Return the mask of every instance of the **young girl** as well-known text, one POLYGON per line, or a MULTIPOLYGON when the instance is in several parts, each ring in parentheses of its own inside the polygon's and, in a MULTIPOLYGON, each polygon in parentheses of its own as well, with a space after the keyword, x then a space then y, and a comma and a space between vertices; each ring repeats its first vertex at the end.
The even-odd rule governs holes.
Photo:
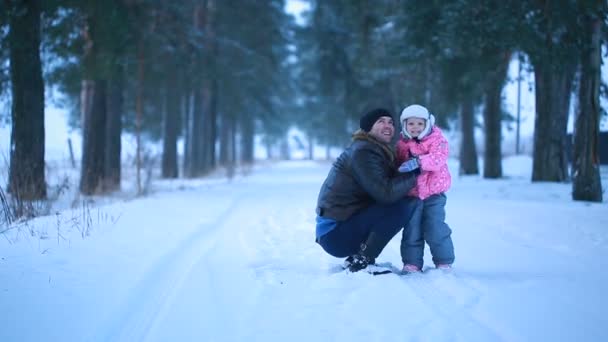
POLYGON ((424 107, 416 104, 406 107, 402 112, 400 118, 402 125, 402 137, 397 143, 396 150, 398 165, 405 162, 399 170, 403 172, 409 171, 406 165, 419 167, 421 172, 417 179, 417 185, 409 194, 420 198, 423 202, 422 210, 417 212, 412 218, 409 226, 404 231, 401 243, 401 254, 404 265, 403 272, 408 273, 421 272, 423 264, 424 242, 428 243, 435 266, 440 269, 450 269, 454 259, 454 250, 451 235, 451 230, 445 222, 445 211, 446 197, 445 193, 451 185, 451 177, 447 166, 448 150, 448 144, 440 129, 434 125, 435 117, 424 107))

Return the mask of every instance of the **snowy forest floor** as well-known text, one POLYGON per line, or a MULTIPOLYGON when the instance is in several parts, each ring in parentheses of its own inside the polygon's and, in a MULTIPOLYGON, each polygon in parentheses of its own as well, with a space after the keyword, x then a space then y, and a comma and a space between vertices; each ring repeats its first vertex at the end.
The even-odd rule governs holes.
MULTIPOLYGON (((256 167, 249 175, 226 179, 154 181, 149 197, 125 200, 118 198, 98 206, 61 210, 50 216, 37 218, 0 235, 0 341, 405 341, 608 341, 608 317, 603 310, 608 306, 606 261, 608 257, 608 201, 597 204, 571 201, 571 184, 530 183, 531 160, 526 156, 504 160, 505 179, 495 180, 457 176, 457 163, 452 161, 453 187, 448 193, 447 222, 452 227, 457 260, 451 274, 433 271, 411 276, 334 272, 342 260, 326 255, 314 241, 314 209, 318 190, 331 164, 305 161, 284 162, 256 167)), ((399 234, 377 260, 400 267, 399 234)), ((606 188, 608 173, 604 168, 602 183, 606 188)), ((424 263, 431 265, 427 248, 424 263)))

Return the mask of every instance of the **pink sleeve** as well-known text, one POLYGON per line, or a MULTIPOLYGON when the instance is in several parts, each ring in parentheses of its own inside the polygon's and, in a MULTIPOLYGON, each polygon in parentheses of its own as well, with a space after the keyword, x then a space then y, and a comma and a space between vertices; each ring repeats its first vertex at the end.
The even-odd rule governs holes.
POLYGON ((441 135, 439 138, 432 142, 429 147, 429 153, 424 155, 419 156, 420 165, 422 170, 431 171, 439 171, 442 166, 446 165, 449 154, 449 149, 447 140, 441 135))
POLYGON ((409 148, 408 147, 406 143, 401 139, 397 142, 396 149, 396 157, 398 165, 399 165, 410 158, 409 148))

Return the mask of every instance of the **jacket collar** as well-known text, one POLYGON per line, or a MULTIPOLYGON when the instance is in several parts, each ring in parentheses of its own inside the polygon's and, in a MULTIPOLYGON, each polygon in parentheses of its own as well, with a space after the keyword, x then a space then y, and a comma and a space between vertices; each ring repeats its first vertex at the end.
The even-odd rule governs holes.
POLYGON ((359 140, 367 141, 376 145, 380 147, 385 153, 392 163, 395 159, 395 154, 393 150, 390 145, 380 141, 366 132, 360 129, 353 133, 352 138, 352 142, 359 140))

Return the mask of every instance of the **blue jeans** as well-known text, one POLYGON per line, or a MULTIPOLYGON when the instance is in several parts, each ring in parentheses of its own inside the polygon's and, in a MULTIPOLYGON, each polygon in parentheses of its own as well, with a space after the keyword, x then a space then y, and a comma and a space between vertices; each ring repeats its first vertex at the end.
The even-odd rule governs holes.
POLYGON ((425 241, 429 245, 433 261, 435 265, 442 264, 452 264, 455 260, 453 243, 451 237, 451 229, 445 222, 445 206, 447 199, 446 195, 442 193, 430 197, 423 200, 423 204, 419 210, 415 212, 409 226, 405 228, 402 236, 401 247, 401 254, 403 263, 415 265, 422 269, 425 241))
POLYGON ((421 205, 421 201, 413 197, 407 197, 390 204, 381 204, 377 203, 360 211, 344 221, 340 221, 334 229, 323 235, 319 238, 318 242, 327 253, 335 257, 346 257, 358 253, 362 243, 364 243, 372 232, 386 241, 386 245, 404 226, 407 226, 412 216, 418 209, 421 205))

